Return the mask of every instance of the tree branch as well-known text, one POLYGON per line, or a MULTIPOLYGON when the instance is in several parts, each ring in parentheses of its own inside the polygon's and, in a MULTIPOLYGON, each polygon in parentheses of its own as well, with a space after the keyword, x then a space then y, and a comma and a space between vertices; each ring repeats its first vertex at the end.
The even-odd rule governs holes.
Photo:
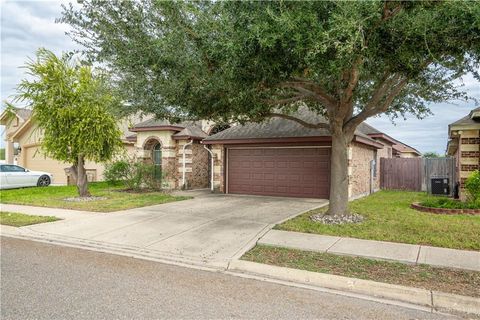
POLYGON ((394 78, 398 79, 398 83, 392 87, 390 91, 387 93, 382 89, 385 87, 385 83, 391 83, 393 79, 388 79, 384 84, 380 86, 379 90, 374 96, 378 95, 379 91, 384 91, 382 96, 384 99, 383 103, 380 103, 380 101, 373 103, 373 98, 367 105, 365 109, 355 116, 346 122, 344 126, 344 130, 348 132, 350 131, 354 131, 357 126, 368 118, 386 111, 393 101, 401 91, 408 83, 408 78, 406 77, 402 79, 398 75, 394 78))
POLYGON ((284 105, 289 104, 306 99, 307 98, 311 96, 308 94, 301 94, 293 97, 281 99, 272 99, 264 100, 265 103, 272 105, 284 105))
POLYGON ((299 78, 294 78, 293 81, 286 81, 279 84, 279 87, 284 88, 290 88, 296 90, 301 93, 311 95, 311 97, 320 102, 324 107, 328 109, 332 109, 336 107, 337 103, 336 99, 327 93, 322 87, 317 84, 310 81, 299 78))
POLYGON ((351 117, 353 113, 353 93, 358 84, 360 76, 359 67, 363 62, 363 57, 358 57, 354 62, 352 66, 346 75, 345 79, 347 82, 347 86, 341 92, 340 104, 341 108, 337 111, 340 111, 336 114, 341 118, 351 117))
POLYGON ((277 113, 270 113, 266 116, 273 117, 277 117, 293 121, 298 123, 305 127, 314 129, 318 129, 322 128, 329 129, 330 127, 328 123, 315 123, 317 124, 307 122, 303 120, 296 117, 285 114, 277 113))

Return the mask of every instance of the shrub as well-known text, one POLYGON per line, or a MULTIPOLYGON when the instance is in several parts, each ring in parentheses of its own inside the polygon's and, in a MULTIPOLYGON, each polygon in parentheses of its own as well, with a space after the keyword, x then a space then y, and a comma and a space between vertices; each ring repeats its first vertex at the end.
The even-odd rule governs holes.
POLYGON ((157 190, 162 188, 162 183, 163 177, 160 179, 156 178, 154 172, 155 166, 151 164, 147 164, 133 160, 119 160, 107 165, 104 174, 105 180, 110 183, 118 183, 120 180, 124 185, 126 189, 136 190, 145 189, 143 188, 157 190))
POLYGON ((104 177, 107 182, 113 184, 126 179, 128 175, 128 171, 130 170, 130 165, 128 161, 126 160, 120 160, 112 163, 107 164, 105 168, 104 177))
POLYGON ((466 191, 467 189, 469 199, 473 202, 480 202, 480 171, 476 170, 466 180, 465 185, 466 191))
POLYGON ((474 201, 467 202, 463 202, 455 200, 448 198, 441 197, 439 198, 433 197, 423 201, 420 203, 422 206, 434 208, 457 209, 480 209, 480 202, 472 202, 474 201))

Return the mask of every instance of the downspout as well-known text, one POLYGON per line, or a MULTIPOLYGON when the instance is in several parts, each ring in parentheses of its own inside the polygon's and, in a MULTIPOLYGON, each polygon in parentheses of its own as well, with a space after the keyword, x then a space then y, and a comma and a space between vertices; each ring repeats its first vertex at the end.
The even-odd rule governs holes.
POLYGON ((205 145, 203 147, 208 151, 211 157, 211 190, 213 193, 214 189, 214 155, 212 151, 205 145))
POLYGON ((185 188, 186 172, 186 156, 185 151, 187 146, 192 145, 193 141, 193 138, 192 140, 183 146, 183 162, 182 179, 182 188, 185 188))

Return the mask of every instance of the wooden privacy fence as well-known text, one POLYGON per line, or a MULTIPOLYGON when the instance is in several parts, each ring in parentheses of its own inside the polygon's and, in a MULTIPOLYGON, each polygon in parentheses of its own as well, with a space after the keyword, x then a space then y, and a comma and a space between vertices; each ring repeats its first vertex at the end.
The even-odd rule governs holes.
POLYGON ((381 158, 380 167, 380 184, 382 189, 396 189, 418 191, 422 191, 423 177, 423 158, 381 158))
POLYGON ((431 193, 431 179, 436 178, 449 179, 450 193, 453 193, 455 182, 455 158, 391 158, 381 158, 380 165, 380 187, 383 189, 394 189, 418 191, 426 191, 431 193))

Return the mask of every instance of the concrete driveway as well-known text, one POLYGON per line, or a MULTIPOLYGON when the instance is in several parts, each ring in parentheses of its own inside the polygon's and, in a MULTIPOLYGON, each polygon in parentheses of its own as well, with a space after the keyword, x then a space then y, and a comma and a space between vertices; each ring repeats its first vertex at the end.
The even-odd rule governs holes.
POLYGON ((325 204, 327 200, 250 196, 216 195, 201 192, 196 194, 194 199, 123 211, 114 213, 89 215, 83 217, 46 224, 42 224, 29 227, 33 231, 61 236, 129 247, 133 247, 169 255, 179 256, 204 262, 215 261, 225 261, 242 255, 262 235, 277 223, 298 214, 325 204))

